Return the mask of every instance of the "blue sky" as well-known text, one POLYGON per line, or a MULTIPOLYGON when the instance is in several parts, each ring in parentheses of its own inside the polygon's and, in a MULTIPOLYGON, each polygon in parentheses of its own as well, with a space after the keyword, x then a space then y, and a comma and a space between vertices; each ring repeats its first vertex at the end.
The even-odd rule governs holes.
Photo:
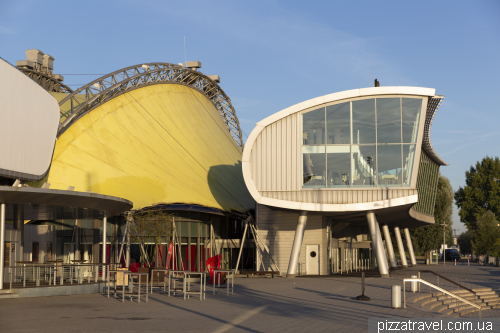
MULTIPOLYGON (((500 116, 498 101, 500 86, 500 1, 244 1, 28 1, 14 1, 0 0, 0 56, 12 63, 25 59, 24 50, 35 47, 55 57, 55 72, 63 74, 105 74, 127 66, 148 62, 184 62, 184 36, 186 40, 187 60, 199 60, 203 63, 202 73, 221 75, 221 86, 232 100, 244 132, 248 135, 259 120, 296 103, 333 92, 372 86, 375 77, 385 86, 400 85, 430 87, 446 97, 435 119, 432 131, 432 140, 435 150, 450 166, 441 168, 442 174, 449 178, 455 190, 464 185, 466 170, 483 156, 499 156, 500 116)), ((97 77, 65 75, 65 82, 73 87, 89 82, 97 77)), ((454 207, 454 228, 465 230, 454 207)))

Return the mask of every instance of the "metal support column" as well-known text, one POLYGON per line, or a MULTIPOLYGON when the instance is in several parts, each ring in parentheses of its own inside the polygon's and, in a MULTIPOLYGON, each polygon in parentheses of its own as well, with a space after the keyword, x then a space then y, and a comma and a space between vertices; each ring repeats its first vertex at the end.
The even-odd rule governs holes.
POLYGON ((129 270, 130 268, 130 234, 130 225, 127 233, 126 248, 126 266, 129 270))
POLYGON ((388 266, 387 259, 385 255, 385 251, 383 245, 379 225, 373 212, 367 212, 367 219, 369 230, 371 235, 373 251, 375 252, 376 257, 379 270, 381 277, 389 277, 389 271, 388 266))
POLYGON ((391 267, 396 268, 397 268, 397 262, 395 257, 394 250, 392 245, 392 241, 391 241, 389 229, 387 225, 384 225, 383 228, 384 237, 389 257, 389 262, 391 267))
POLYGON ((20 242, 21 261, 25 260, 24 257, 24 237, 25 233, 24 229, 24 205, 22 204, 15 204, 14 206, 13 204, 14 214, 13 229, 14 229, 20 230, 21 244, 20 242))
POLYGON ((405 234, 406 242, 407 240, 407 245, 409 253, 411 264, 414 268, 416 265, 416 261, 414 253, 411 239, 408 227, 404 229, 405 234))
POLYGON ((398 250, 400 254, 401 263, 404 268, 407 268, 408 266, 406 258, 406 256, 403 244, 401 237, 401 233, 399 227, 394 227, 394 230, 398 246, 398 250))
POLYGON ((0 290, 3 289, 4 283, 4 273, 5 251, 5 204, 3 203, 1 204, 0 205, 0 290))
POLYGON ((297 269, 301 248, 307 221, 308 211, 300 211, 292 248, 288 269, 286 278, 291 278, 295 277, 297 273, 297 269))
MULTIPOLYGON (((103 256, 102 259, 102 263, 106 263, 107 257, 107 218, 106 213, 104 213, 103 222, 103 237, 102 235, 103 242, 102 240, 103 248, 102 252, 103 256)), ((105 266, 103 266, 102 271, 102 275, 104 281, 105 273, 105 266)))
POLYGON ((237 273, 239 273, 239 265, 242 253, 244 246, 244 244, 248 227, 248 220, 245 221, 245 226, 243 236, 241 241, 239 253, 237 261, 236 270, 237 273))
POLYGON ((75 260, 81 260, 80 245, 80 221, 81 220, 77 219, 75 221, 75 250, 74 248, 75 254, 75 260))

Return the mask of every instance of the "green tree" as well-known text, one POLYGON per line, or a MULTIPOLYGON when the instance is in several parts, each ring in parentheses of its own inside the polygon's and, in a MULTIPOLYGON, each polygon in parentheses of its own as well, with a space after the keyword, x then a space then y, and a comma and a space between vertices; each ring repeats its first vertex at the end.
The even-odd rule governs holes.
POLYGON ((461 254, 472 254, 471 239, 471 233, 468 229, 467 231, 460 234, 457 240, 457 244, 459 245, 461 254))
POLYGON ((134 222, 139 238, 132 232, 132 239, 134 242, 146 244, 154 244, 154 246, 145 248, 147 258, 149 262, 152 262, 158 253, 158 246, 163 243, 167 242, 171 237, 173 229, 173 221, 172 214, 159 209, 154 209, 150 210, 137 212, 134 215, 134 222))
POLYGON ((495 246, 499 238, 500 234, 499 229, 498 222, 495 216, 492 212, 488 210, 483 214, 476 219, 476 229, 472 233, 472 241, 471 239, 472 248, 476 253, 478 255, 484 255, 491 251, 495 251, 495 246))
POLYGON ((449 246, 453 245, 452 228, 453 190, 449 181, 445 176, 440 176, 438 182, 434 212, 435 224, 412 229, 412 239, 415 247, 418 252, 425 252, 426 258, 429 258, 428 251, 440 248, 443 242, 443 228, 440 224, 446 224, 445 230, 446 236, 446 244, 449 246))
POLYGON ((494 158, 486 156, 482 161, 476 163, 475 167, 471 166, 469 171, 466 171, 466 185, 462 188, 461 186, 455 193, 455 200, 456 204, 459 209, 459 215, 462 222, 466 224, 468 230, 475 230, 477 226, 477 218, 489 210, 497 217, 500 212, 500 184, 493 180, 493 178, 500 178, 500 159, 497 157, 494 158))

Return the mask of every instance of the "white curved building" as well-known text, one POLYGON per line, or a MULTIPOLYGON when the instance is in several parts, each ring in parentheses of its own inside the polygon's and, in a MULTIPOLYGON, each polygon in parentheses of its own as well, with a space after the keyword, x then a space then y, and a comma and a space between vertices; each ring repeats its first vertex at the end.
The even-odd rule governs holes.
MULTIPOLYGON (((430 130, 433 118, 444 96, 436 95, 434 89, 413 87, 375 87, 340 92, 312 99, 287 108, 259 122, 248 138, 243 154, 242 166, 245 182, 257 205, 256 218, 260 236, 264 238, 275 262, 261 258, 257 265, 273 271, 277 267, 288 267, 287 276, 292 277, 298 274, 331 274, 376 264, 382 276, 389 276, 389 266, 398 267, 390 237, 389 228, 394 228, 400 254, 405 252, 399 228, 403 229, 412 266, 416 264, 408 228, 434 223, 433 212, 440 165, 447 165, 435 152, 430 141, 430 130), (385 251, 378 222, 384 226, 385 251)), ((403 266, 408 265, 404 254, 400 259, 403 266)))

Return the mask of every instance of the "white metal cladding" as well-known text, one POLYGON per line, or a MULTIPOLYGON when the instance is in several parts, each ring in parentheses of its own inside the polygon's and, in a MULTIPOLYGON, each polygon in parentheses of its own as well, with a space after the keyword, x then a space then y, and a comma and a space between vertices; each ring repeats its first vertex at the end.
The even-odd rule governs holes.
POLYGON ((40 180, 49 169, 52 157, 59 120, 59 107, 55 98, 31 79, 10 64, 0 59, 0 153, 0 176, 4 176, 26 180, 40 180))
POLYGON ((417 190, 409 188, 401 189, 380 189, 358 189, 328 190, 309 190, 287 191, 259 191, 263 197, 289 201, 310 203, 331 204, 348 204, 363 203, 387 200, 390 199, 408 197, 408 196, 417 195, 417 190))
POLYGON ((300 114, 298 113, 277 121, 263 129, 255 142, 251 159, 252 179, 256 181, 256 186, 259 191, 274 190, 285 190, 289 191, 300 190, 302 186, 300 179, 296 174, 301 173, 300 136, 300 114))
MULTIPOLYGON (((242 162, 244 179, 250 192, 257 203, 291 209, 304 209, 316 211, 343 211, 375 209, 407 204, 416 202, 417 192, 415 188, 332 189, 318 190, 302 189, 302 178, 298 176, 302 171, 302 163, 300 151, 301 143, 301 111, 314 108, 328 103, 351 100, 355 98, 374 98, 386 95, 401 95, 426 97, 435 95, 435 89, 412 87, 378 87, 352 90, 324 96, 300 103, 279 112, 259 122, 248 138, 243 154, 242 162)), ((423 130, 419 127, 419 133, 423 130)))

